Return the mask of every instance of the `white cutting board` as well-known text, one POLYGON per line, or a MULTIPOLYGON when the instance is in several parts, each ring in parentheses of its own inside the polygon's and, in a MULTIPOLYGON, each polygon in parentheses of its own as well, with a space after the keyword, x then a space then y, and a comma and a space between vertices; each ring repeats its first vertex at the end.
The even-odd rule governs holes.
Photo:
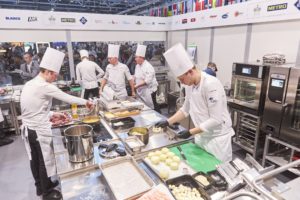
POLYGON ((168 166, 163 162, 161 162, 157 165, 153 165, 148 157, 144 159, 147 164, 159 175, 159 171, 164 169, 169 171, 169 178, 167 179, 170 179, 184 175, 185 175, 185 171, 184 168, 187 168, 187 174, 192 175, 196 173, 195 171, 184 162, 182 161, 180 161, 179 165, 178 170, 171 170, 169 166, 168 166))

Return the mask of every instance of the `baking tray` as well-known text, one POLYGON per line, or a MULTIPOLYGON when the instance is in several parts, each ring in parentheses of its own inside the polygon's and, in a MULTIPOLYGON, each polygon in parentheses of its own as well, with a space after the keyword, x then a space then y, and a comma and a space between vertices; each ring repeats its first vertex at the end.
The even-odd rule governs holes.
POLYGON ((135 160, 131 157, 123 157, 121 158, 117 158, 113 160, 107 162, 100 165, 100 168, 106 181, 112 192, 117 200, 130 200, 135 199, 151 189, 154 185, 153 181, 150 178, 142 169, 141 170, 135 160))
MULTIPOLYGON (((211 200, 210 196, 206 193, 204 189, 201 187, 200 186, 194 178, 190 175, 184 175, 182 176, 167 180, 166 183, 169 189, 169 184, 170 185, 180 186, 179 185, 181 184, 188 187, 192 188, 196 188, 199 192, 204 200, 211 200)), ((173 194, 171 189, 168 190, 170 190, 172 194, 173 194)))
POLYGON ((134 127, 135 123, 135 120, 134 119, 130 117, 128 117, 121 119, 117 119, 111 120, 111 124, 112 128, 116 130, 117 129, 129 129, 133 127, 134 127), (119 124, 116 124, 120 122, 124 124, 122 125, 117 125, 119 124))
POLYGON ((109 120, 109 122, 113 120, 122 119, 128 117, 137 115, 141 113, 141 110, 135 109, 127 109, 120 112, 127 111, 129 112, 124 114, 124 113, 120 115, 116 114, 117 113, 119 112, 101 112, 100 115, 104 117, 108 122, 109 120))
POLYGON ((208 175, 202 172, 198 172, 193 175, 192 176, 197 182, 200 186, 204 188, 204 190, 207 190, 211 188, 214 182, 214 179, 213 179, 208 175), (203 176, 208 180, 209 184, 209 185, 206 186, 201 183, 201 182, 196 179, 196 178, 198 175, 202 175, 203 176))

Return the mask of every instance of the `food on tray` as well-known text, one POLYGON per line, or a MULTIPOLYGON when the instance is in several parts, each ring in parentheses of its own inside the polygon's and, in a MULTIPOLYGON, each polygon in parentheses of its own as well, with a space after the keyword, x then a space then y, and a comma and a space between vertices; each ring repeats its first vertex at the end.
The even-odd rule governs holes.
POLYGON ((155 133, 159 133, 163 130, 162 129, 161 127, 155 127, 155 125, 152 129, 153 132, 155 133))
POLYGON ((67 124, 72 121, 71 117, 68 115, 64 113, 61 114, 63 115, 54 115, 54 116, 50 118, 50 122, 51 122, 53 127, 57 126, 61 126, 67 124))
POLYGON ((115 123, 114 122, 114 126, 120 126, 124 125, 124 123, 120 121, 115 123))
POLYGON ((166 153, 168 153, 170 150, 168 148, 164 147, 165 148, 162 148, 161 152, 166 153))
POLYGON ((165 163, 167 166, 171 166, 169 165, 174 161, 172 159, 168 158, 169 159, 166 159, 165 163))
POLYGON ((163 162, 167 159, 167 155, 166 154, 162 154, 158 157, 161 159, 159 160, 163 162))
POLYGON ((171 163, 170 164, 170 169, 173 170, 178 170, 179 164, 177 162, 173 162, 171 163))
POLYGON ((181 184, 179 186, 171 185, 169 185, 169 188, 174 195, 177 200, 204 200, 199 192, 196 188, 192 188, 181 184))
POLYGON ((168 179, 169 175, 169 171, 165 169, 161 169, 160 171, 159 169, 159 174, 160 178, 164 179, 164 180, 168 179))
POLYGON ((180 163, 180 158, 177 156, 175 156, 172 158, 174 162, 179 163, 180 163))
POLYGON ((146 193, 141 197, 136 200, 171 200, 171 199, 168 195, 161 191, 155 188, 156 189, 153 189, 146 193))
POLYGON ((154 152, 156 156, 160 156, 162 153, 162 152, 158 150, 154 152))
POLYGON ((104 114, 106 118, 111 119, 109 118, 114 118, 115 116, 115 115, 109 112, 107 112, 104 114))
POLYGON ((168 158, 172 158, 171 159, 176 155, 172 152, 168 152, 167 154, 168 158))
POLYGON ((150 152, 148 155, 149 159, 151 159, 151 157, 155 156, 155 153, 154 152, 150 152))
POLYGON ((151 163, 154 165, 158 165, 160 161, 160 160, 158 156, 155 156, 151 157, 151 163))
POLYGON ((204 186, 208 186, 210 184, 206 177, 202 175, 198 175, 194 178, 204 186))

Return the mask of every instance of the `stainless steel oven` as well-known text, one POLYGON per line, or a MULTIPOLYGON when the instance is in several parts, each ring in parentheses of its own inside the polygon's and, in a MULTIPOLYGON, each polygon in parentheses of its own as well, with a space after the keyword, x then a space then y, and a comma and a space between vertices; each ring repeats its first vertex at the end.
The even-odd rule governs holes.
POLYGON ((300 68, 297 68, 293 65, 282 65, 278 66, 272 66, 270 69, 270 77, 268 83, 267 95, 266 99, 265 108, 262 124, 262 130, 269 134, 273 134, 272 135, 290 143, 300 146, 300 68))
POLYGON ((228 103, 230 107, 243 111, 256 115, 261 115, 263 110, 265 99, 265 94, 267 86, 267 79, 269 68, 268 66, 251 64, 239 63, 233 63, 233 73, 231 87, 233 91, 228 99, 228 103))

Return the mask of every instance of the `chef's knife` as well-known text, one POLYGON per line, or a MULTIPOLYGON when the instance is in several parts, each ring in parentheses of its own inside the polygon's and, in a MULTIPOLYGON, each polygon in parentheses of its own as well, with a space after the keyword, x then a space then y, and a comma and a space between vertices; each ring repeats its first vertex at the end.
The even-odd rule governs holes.
POLYGON ((186 156, 185 156, 183 151, 182 150, 180 146, 177 146, 177 150, 178 149, 180 153, 182 158, 183 158, 186 163, 187 163, 187 161, 186 156))

